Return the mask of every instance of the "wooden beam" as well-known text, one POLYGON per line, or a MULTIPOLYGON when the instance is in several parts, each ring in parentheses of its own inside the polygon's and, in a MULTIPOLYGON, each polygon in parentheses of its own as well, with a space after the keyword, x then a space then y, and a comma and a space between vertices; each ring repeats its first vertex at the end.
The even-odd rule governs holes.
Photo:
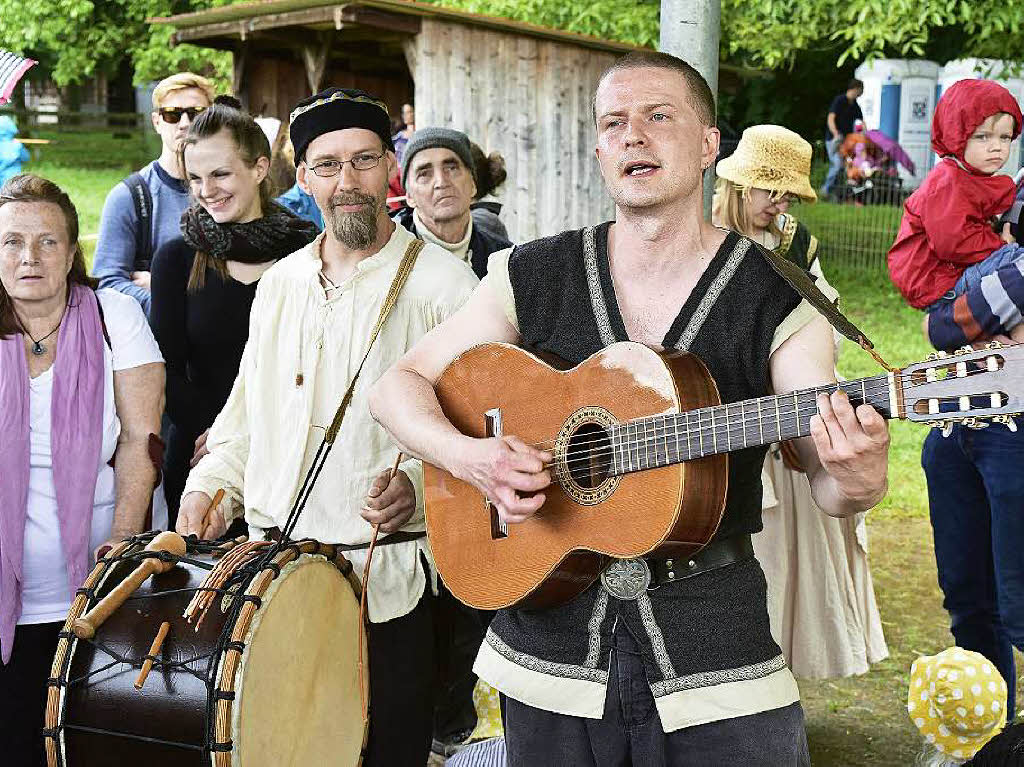
POLYGON ((245 75, 248 59, 250 47, 249 43, 241 42, 233 52, 232 81, 232 92, 242 101, 243 107, 247 106, 245 97, 242 90, 245 83, 245 75))
POLYGON ((343 22, 378 28, 391 31, 404 32, 411 35, 419 34, 421 27, 421 19, 417 16, 402 15, 356 5, 347 5, 342 8, 341 18, 343 22))
POLYGON ((308 85, 312 94, 320 92, 330 52, 333 32, 316 34, 312 42, 301 47, 301 56, 306 72, 308 85))

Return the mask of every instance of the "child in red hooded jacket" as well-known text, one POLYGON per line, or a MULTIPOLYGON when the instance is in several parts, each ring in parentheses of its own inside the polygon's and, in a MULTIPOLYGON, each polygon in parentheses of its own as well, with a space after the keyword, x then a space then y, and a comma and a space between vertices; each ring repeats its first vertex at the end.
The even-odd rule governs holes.
MULTIPOLYGON (((962 80, 945 91, 936 108, 932 126, 932 147, 942 159, 929 173, 921 187, 908 198, 897 237, 887 256, 890 278, 911 306, 930 311, 962 294, 1001 266, 1024 256, 1024 246, 1017 245, 1007 225, 1000 235, 993 227, 993 222, 1013 205, 1016 190, 1012 178, 996 174, 1007 161, 1011 144, 1021 133, 1022 113, 1015 99, 1002 85, 990 80, 962 80)), ((1024 326, 1019 326, 1020 340, 1024 340, 1024 326)))

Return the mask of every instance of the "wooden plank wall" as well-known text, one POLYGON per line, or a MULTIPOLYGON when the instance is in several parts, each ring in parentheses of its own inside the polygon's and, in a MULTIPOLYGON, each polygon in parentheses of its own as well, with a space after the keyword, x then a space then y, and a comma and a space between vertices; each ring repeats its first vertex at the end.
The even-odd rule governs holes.
POLYGON ((501 216, 514 242, 521 242, 613 218, 614 208, 604 189, 594 151, 596 135, 591 114, 591 98, 599 77, 616 56, 568 44, 542 40, 425 18, 420 33, 405 47, 415 86, 415 104, 418 127, 445 126, 461 130, 488 152, 498 150, 506 160, 508 178, 498 197, 506 204, 501 216))
MULTIPOLYGON (((294 59, 286 55, 273 57, 253 55, 247 64, 245 83, 250 108, 256 113, 264 107, 263 114, 287 121, 291 112, 299 101, 311 95, 303 65, 296 54, 294 59)), ((388 105, 391 117, 400 117, 401 104, 409 102, 412 96, 407 76, 394 73, 383 73, 375 76, 349 70, 344 59, 331 61, 324 78, 324 87, 334 86, 362 89, 384 100, 388 105)))

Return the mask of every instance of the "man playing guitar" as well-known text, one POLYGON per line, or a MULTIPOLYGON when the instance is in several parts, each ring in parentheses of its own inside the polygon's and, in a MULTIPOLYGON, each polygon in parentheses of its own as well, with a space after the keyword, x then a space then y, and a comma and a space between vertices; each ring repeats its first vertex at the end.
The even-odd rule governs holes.
MULTIPOLYGON (((513 525, 531 518, 544 503, 552 456, 512 436, 484 439, 465 437, 445 419, 432 386, 452 360, 474 345, 497 341, 537 348, 576 364, 615 341, 633 340, 658 349, 691 351, 706 363, 725 403, 834 382, 831 327, 769 265, 751 241, 712 227, 702 217, 703 173, 714 163, 719 144, 712 92, 698 73, 678 58, 644 51, 619 60, 601 77, 594 101, 598 163, 617 210, 615 222, 534 242, 492 255, 487 276, 461 311, 433 330, 380 379, 371 395, 371 412, 406 449, 478 488, 496 507, 502 520, 513 525)), ((659 561, 656 555, 613 563, 600 581, 563 606, 536 610, 509 608, 498 611, 477 659, 475 672, 506 695, 506 733, 510 765, 807 765, 809 761, 797 686, 769 632, 764 577, 750 550, 749 535, 760 529, 760 472, 764 446, 730 453, 725 514, 709 546, 686 562, 659 561)), ((887 492, 888 431, 884 419, 869 406, 852 407, 844 393, 820 396, 810 435, 795 442, 819 508, 840 517, 873 507, 887 492)))

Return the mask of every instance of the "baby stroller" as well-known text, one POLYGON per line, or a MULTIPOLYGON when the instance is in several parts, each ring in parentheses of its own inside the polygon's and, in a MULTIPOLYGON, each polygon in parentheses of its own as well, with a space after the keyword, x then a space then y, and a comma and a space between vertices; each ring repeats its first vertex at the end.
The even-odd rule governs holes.
POLYGON ((846 185, 837 190, 841 199, 847 199, 859 204, 899 204, 903 201, 902 181, 899 176, 898 166, 903 166, 911 173, 915 173, 915 165, 900 145, 879 129, 848 134, 839 150, 846 164, 846 185))

